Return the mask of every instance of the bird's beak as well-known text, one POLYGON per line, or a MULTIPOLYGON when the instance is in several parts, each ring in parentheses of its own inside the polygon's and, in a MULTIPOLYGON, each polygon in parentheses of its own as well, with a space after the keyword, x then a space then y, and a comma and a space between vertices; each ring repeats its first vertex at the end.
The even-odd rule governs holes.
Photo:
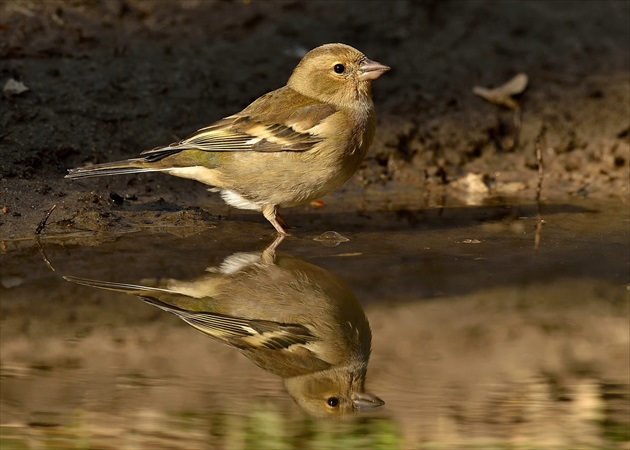
POLYGON ((367 59, 359 66, 360 73, 359 78, 362 81, 369 81, 377 79, 383 74, 391 68, 371 60, 367 59))
POLYGON ((360 392, 352 394, 352 400, 355 407, 360 410, 383 406, 385 402, 371 393, 363 392, 360 392))

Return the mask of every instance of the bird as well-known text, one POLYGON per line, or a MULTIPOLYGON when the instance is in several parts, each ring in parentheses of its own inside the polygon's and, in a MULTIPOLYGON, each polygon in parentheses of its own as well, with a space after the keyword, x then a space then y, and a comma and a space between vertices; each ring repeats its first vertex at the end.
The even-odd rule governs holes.
POLYGON ((202 128, 183 140, 142 152, 135 158, 70 169, 65 177, 73 179, 100 176, 149 172, 164 172, 179 177, 192 179, 211 186, 210 191, 219 192, 226 203, 236 208, 260 211, 280 235, 287 235, 277 208, 297 206, 321 197, 343 185, 358 169, 368 151, 375 133, 376 119, 370 84, 391 68, 369 59, 358 50, 346 44, 332 43, 317 47, 307 53, 294 69, 286 85, 261 96, 240 112, 202 128))
POLYGON ((276 253, 277 240, 262 252, 241 252, 230 255, 217 267, 208 268, 203 275, 189 280, 163 279, 146 281, 141 284, 128 284, 68 276, 63 279, 77 284, 135 295, 150 305, 171 313, 211 338, 235 348, 261 368, 282 378, 287 392, 302 409, 311 415, 319 417, 349 416, 362 410, 382 406, 385 402, 364 388, 371 348, 371 332, 368 320, 356 296, 335 276, 322 268, 287 254, 276 253))

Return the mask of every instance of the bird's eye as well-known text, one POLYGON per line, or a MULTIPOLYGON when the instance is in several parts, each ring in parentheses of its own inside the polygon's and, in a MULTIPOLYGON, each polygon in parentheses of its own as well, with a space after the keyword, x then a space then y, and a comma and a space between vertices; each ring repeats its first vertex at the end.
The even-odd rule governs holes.
POLYGON ((342 64, 336 64, 333 68, 334 72, 338 74, 341 74, 345 72, 345 66, 342 64))
POLYGON ((331 397, 327 399, 327 405, 333 408, 337 407, 339 404, 339 399, 336 397, 331 397))

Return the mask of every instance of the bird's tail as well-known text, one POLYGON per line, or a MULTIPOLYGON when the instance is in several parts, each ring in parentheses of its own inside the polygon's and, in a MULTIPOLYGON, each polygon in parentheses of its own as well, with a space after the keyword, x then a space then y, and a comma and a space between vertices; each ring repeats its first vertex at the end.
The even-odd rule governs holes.
POLYGON ((134 158, 125 160, 99 164, 72 169, 71 168, 65 178, 83 178, 104 176, 136 173, 162 171, 169 170, 169 168, 150 166, 145 158, 134 158))

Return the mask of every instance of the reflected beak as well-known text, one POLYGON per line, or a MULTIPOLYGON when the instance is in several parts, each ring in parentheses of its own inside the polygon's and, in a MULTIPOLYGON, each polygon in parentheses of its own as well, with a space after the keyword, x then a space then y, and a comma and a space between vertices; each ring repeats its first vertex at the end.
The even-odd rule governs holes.
POLYGON ((360 71, 359 80, 364 81, 371 81, 379 78, 381 75, 390 70, 390 67, 381 64, 372 60, 366 59, 359 67, 360 71))
POLYGON ((371 393, 363 392, 358 393, 354 393, 352 396, 352 400, 355 407, 360 410, 373 408, 383 406, 385 402, 371 393))

